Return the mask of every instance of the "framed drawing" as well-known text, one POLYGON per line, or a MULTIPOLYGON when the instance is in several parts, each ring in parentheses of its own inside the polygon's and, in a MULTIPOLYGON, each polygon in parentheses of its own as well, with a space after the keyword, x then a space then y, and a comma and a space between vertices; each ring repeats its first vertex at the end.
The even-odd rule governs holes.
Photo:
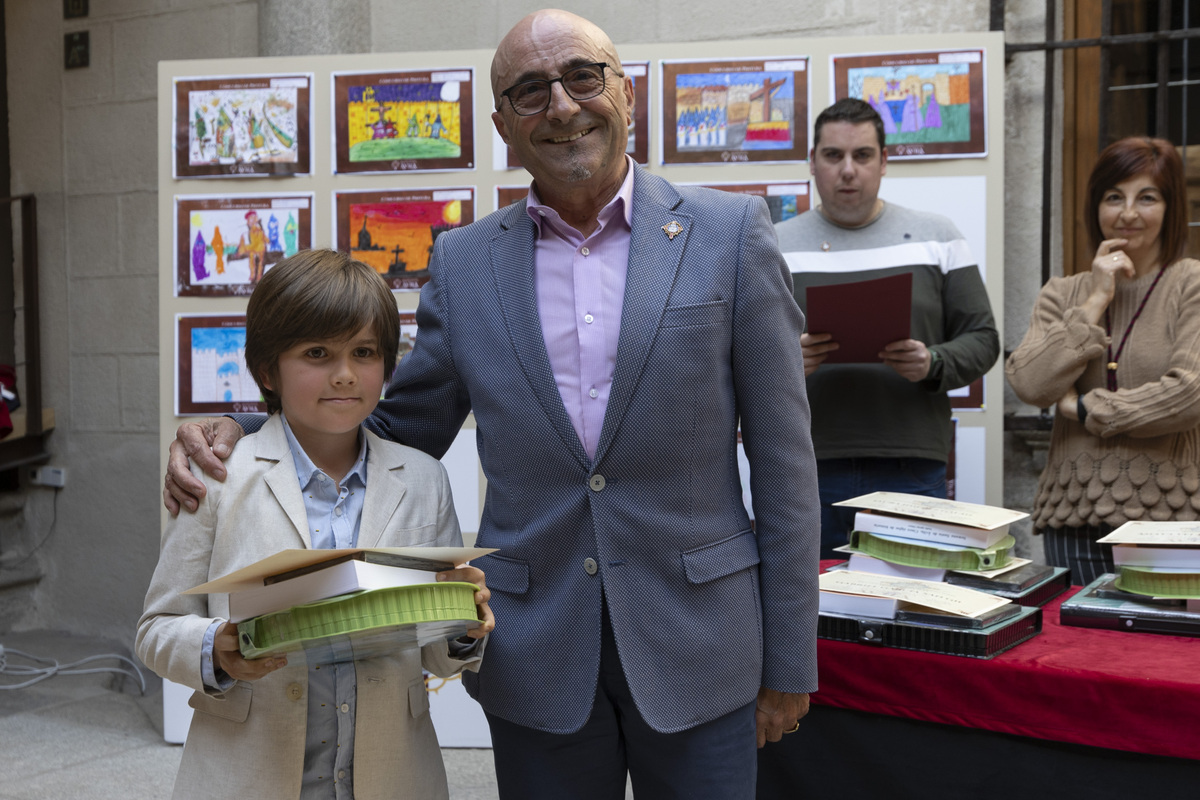
POLYGON ((622 68, 633 81, 634 93, 634 103, 631 109, 632 121, 629 129, 626 153, 631 156, 636 163, 644 165, 649 164, 649 111, 650 81, 650 61, 622 62, 622 68))
POLYGON ((246 339, 245 316, 241 314, 176 314, 176 383, 175 412, 177 416, 262 412, 267 411, 259 390, 245 363, 245 343, 246 339))
POLYGON ((469 170, 475 168, 474 151, 473 68, 465 68, 365 73, 335 73, 331 76, 333 93, 334 173, 383 173, 421 171, 469 170))
POLYGON ((176 196, 174 236, 175 278, 175 296, 248 296, 267 269, 282 259, 312 246, 313 194, 293 194, 176 196))
POLYGON ((437 235, 474 221, 475 191, 473 187, 334 192, 335 219, 334 224, 336 248, 373 267, 398 291, 418 291, 428 280, 428 261, 437 235))
POLYGON ((985 382, 986 376, 982 376, 966 386, 951 390, 947 392, 951 407, 957 411, 965 412, 986 410, 985 395, 985 382))
POLYGON ((415 311, 402 311, 399 313, 400 321, 400 343, 397 362, 397 366, 412 350, 415 343, 417 332, 417 324, 415 311))
POLYGON ((985 77, 985 53, 981 48, 949 51, 832 56, 832 73, 834 99, 853 97, 869 102, 883 118, 889 158, 949 158, 982 157, 987 156, 985 77))
POLYGON ((730 183, 712 183, 696 184, 723 191, 763 197, 767 203, 773 223, 778 223, 803 213, 810 209, 810 187, 808 181, 796 182, 730 183))
POLYGON ((661 61, 662 130, 661 135, 661 159, 663 164, 687 164, 804 161, 808 151, 808 59, 804 57, 773 59, 735 59, 708 61, 661 61))
POLYGON ((529 186, 495 186, 495 208, 499 210, 528 197, 529 186))
POLYGON ((175 78, 173 99, 174 145, 173 178, 246 177, 306 175, 311 172, 312 74, 175 78))
MULTIPOLYGON (((626 75, 632 79, 634 91, 634 104, 630 110, 632 119, 628 132, 626 152, 638 163, 644 165, 649 164, 649 129, 650 61, 636 61, 634 62, 622 62, 622 68, 626 75)), ((493 156, 498 169, 521 169, 523 166, 514 150, 505 143, 497 131, 493 130, 493 156)))

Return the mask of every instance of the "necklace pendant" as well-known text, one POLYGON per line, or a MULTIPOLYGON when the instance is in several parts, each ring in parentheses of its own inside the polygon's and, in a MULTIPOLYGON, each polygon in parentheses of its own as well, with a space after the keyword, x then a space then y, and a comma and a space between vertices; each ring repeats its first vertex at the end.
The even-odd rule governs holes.
POLYGON ((1116 372, 1118 365, 1116 361, 1110 361, 1107 365, 1107 369, 1111 372, 1116 372))

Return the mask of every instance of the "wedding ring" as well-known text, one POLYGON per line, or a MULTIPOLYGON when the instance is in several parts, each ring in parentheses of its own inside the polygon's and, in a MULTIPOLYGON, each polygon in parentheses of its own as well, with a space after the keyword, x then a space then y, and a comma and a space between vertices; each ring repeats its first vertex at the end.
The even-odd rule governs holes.
POLYGON ((792 729, 786 731, 783 733, 788 734, 793 733, 799 730, 800 725, 798 720, 795 725, 792 729))

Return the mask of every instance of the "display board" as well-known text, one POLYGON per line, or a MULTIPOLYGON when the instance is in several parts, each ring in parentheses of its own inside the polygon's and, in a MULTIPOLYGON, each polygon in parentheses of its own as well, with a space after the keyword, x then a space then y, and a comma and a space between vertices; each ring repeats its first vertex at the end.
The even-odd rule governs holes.
MULTIPOLYGON (((199 413, 241 402, 242 385, 222 390, 219 380, 237 374, 237 357, 183 373, 179 359, 201 353, 198 343, 180 343, 181 329, 195 330, 206 317, 238 318, 257 279, 278 260, 304 246, 345 248, 386 274, 401 311, 414 310, 433 238, 521 197, 530 177, 495 140, 489 85, 491 50, 159 62, 158 74, 160 421, 162 459, 183 413, 199 413)), ((818 204, 806 161, 814 116, 838 96, 859 95, 888 115, 903 151, 894 148, 880 194, 887 200, 948 215, 961 229, 981 267, 998 326, 1003 322, 1003 38, 1000 32, 898 37, 794 38, 618 45, 625 67, 634 76, 638 100, 628 151, 650 171, 674 182, 760 194, 781 219, 818 204), (924 159, 913 144, 938 143, 924 159)), ((955 402, 958 499, 1002 504, 1002 368, 999 362, 982 381, 959 392, 955 402)), ((474 422, 469 418, 451 461, 461 524, 469 539, 477 527, 485 487, 470 440, 474 422)))

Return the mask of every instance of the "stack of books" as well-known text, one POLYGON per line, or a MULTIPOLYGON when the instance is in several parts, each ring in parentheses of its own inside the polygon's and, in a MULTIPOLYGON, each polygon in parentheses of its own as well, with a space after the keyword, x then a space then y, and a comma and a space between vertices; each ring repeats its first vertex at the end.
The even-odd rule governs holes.
POLYGON ((1015 541, 1008 531, 1010 524, 1029 515, 1006 509, 937 498, 890 492, 876 492, 835 504, 863 509, 856 514, 850 545, 853 550, 907 566, 978 571, 1004 567, 1013 556, 1015 541))
POLYGON ((1200 523, 1136 521, 1127 523, 1098 541, 1112 545, 1113 560, 1116 568, 1116 586, 1121 590, 1143 595, 1200 603, 1200 523))
POLYGON ((1104 575, 1063 603, 1061 615, 1062 624, 1130 631, 1200 636, 1200 522, 1169 522, 1136 521, 1125 524, 1098 541, 1111 545, 1116 572, 1104 575))
POLYGON ((479 624, 473 598, 477 587, 468 583, 436 581, 435 574, 494 550, 489 549, 416 547, 412 548, 364 548, 325 550, 286 550, 221 578, 190 589, 186 593, 227 594, 230 621, 238 624, 241 653, 248 659, 303 649, 309 651, 309 662, 330 663, 380 655, 411 645, 421 646, 439 638, 454 638, 479 624))
POLYGON ((1035 563, 1014 555, 1015 541, 1009 532, 1010 524, 1029 516, 1022 512, 991 506, 892 492, 877 492, 841 502, 836 505, 859 508, 847 550, 851 555, 850 570, 944 582, 988 592, 1027 606, 1041 606, 1069 588, 1068 570, 1035 563))
POLYGON ((1041 629, 1041 609, 1024 607, 996 595, 938 581, 842 569, 825 572, 820 577, 820 614, 817 634, 823 638, 851 641, 945 654, 990 658, 1037 634, 1041 629))

